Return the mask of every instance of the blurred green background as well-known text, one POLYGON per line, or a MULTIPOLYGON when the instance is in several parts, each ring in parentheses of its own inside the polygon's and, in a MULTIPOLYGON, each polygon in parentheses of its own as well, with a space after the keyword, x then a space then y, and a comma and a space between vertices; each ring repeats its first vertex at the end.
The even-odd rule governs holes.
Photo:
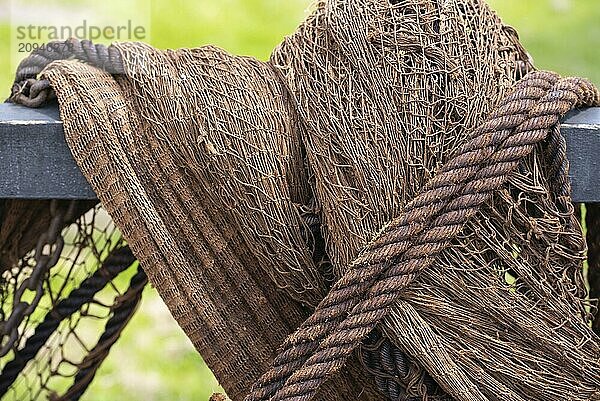
MULTIPOLYGON (((171 317, 155 290, 147 289, 141 309, 111 353, 84 399, 99 401, 121 399, 136 401, 207 400, 212 392, 219 390, 218 384, 188 340, 171 317)), ((205 0, 188 1, 176 0, 151 0, 150 5, 150 44, 160 48, 191 47, 213 43, 234 53, 251 55, 265 60, 274 46, 287 34, 293 31, 306 15, 311 0, 205 0)), ((490 0, 491 5, 495 8, 506 23, 517 28, 525 46, 533 56, 538 68, 554 70, 562 74, 584 76, 600 85, 600 0, 490 0)), ((8 0, 0 0, 0 80, 1 96, 7 97, 13 76, 11 67, 9 5, 8 0)), ((45 1, 54 13, 60 13, 85 4, 85 0, 45 1)), ((102 0, 109 7, 117 7, 121 0, 102 0)))

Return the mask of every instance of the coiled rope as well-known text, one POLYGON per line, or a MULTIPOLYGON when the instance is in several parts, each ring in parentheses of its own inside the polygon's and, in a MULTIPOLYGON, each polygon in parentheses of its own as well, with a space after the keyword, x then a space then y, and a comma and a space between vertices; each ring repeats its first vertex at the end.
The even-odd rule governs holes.
POLYGON ((376 327, 363 342, 359 350, 359 354, 366 369, 374 379, 379 391, 387 396, 388 400, 419 401, 425 399, 432 401, 452 401, 451 397, 445 393, 425 369, 412 361, 376 327))
POLYGON ((389 311, 404 290, 419 273, 433 264, 437 256, 463 228, 465 224, 492 195, 498 189, 504 184, 523 158, 531 153, 535 145, 545 140, 567 112, 576 107, 597 105, 600 97, 596 88, 588 81, 577 78, 561 78, 556 74, 548 72, 536 72, 529 74, 516 84, 514 93, 504 100, 461 149, 405 208, 403 214, 389 223, 353 262, 346 273, 333 287, 314 312, 284 343, 270 370, 256 382, 245 401, 272 400, 306 401, 311 399, 325 380, 341 368, 351 353, 389 311))
POLYGON ((72 38, 67 40, 50 42, 35 50, 19 64, 8 101, 34 108, 40 107, 55 97, 48 80, 38 80, 36 76, 48 65, 53 61, 73 58, 102 69, 112 74, 123 74, 124 70, 121 55, 114 46, 105 46, 101 44, 94 44, 90 41, 72 38))

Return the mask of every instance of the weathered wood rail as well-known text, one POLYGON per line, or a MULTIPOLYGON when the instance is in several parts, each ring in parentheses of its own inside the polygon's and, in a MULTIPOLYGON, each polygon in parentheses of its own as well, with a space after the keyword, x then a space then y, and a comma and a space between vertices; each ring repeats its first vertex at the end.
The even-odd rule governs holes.
MULTIPOLYGON (((38 109, 31 109, 11 104, 0 104, 0 198, 42 199, 47 198, 72 199, 95 199, 96 196, 76 165, 64 139, 62 123, 56 105, 38 109)), ((572 112, 562 122, 562 131, 567 140, 568 156, 571 166, 570 174, 573 190, 573 200, 577 202, 600 202, 600 108, 591 108, 572 112)))

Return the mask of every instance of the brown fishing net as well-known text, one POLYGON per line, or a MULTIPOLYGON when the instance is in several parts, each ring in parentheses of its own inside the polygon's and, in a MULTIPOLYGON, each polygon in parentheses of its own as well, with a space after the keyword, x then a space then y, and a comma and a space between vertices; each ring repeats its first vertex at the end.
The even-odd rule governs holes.
POLYGON ((34 106, 56 95, 59 103, 66 139, 81 169, 174 316, 233 400, 467 400, 600 400, 600 341, 590 326, 596 310, 587 293, 582 273, 587 246, 571 201, 564 142, 558 120, 573 108, 598 104, 598 92, 588 81, 535 71, 515 34, 481 0, 447 1, 332 0, 318 3, 312 15, 273 52, 270 62, 234 56, 214 47, 161 51, 140 43, 119 43, 108 48, 70 40, 62 57, 79 59, 53 62, 36 81, 35 77, 52 60, 39 52, 22 64, 11 99, 34 106))

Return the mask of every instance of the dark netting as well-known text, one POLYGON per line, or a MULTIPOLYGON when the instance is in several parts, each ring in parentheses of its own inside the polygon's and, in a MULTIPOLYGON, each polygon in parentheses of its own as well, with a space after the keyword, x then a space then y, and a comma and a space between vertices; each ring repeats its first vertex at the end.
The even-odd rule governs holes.
POLYGON ((22 214, 24 220, 11 222, 6 213, 2 222, 3 233, 11 232, 14 245, 17 238, 36 242, 32 250, 20 253, 14 247, 10 253, 3 242, 3 256, 7 256, 2 263, 0 325, 1 342, 0 357, 0 397, 4 400, 78 400, 88 386, 105 357, 136 309, 147 279, 107 213, 98 205, 90 207, 90 202, 54 201, 2 201, 1 211, 19 215, 17 208, 25 213, 36 212, 29 220, 22 214))

